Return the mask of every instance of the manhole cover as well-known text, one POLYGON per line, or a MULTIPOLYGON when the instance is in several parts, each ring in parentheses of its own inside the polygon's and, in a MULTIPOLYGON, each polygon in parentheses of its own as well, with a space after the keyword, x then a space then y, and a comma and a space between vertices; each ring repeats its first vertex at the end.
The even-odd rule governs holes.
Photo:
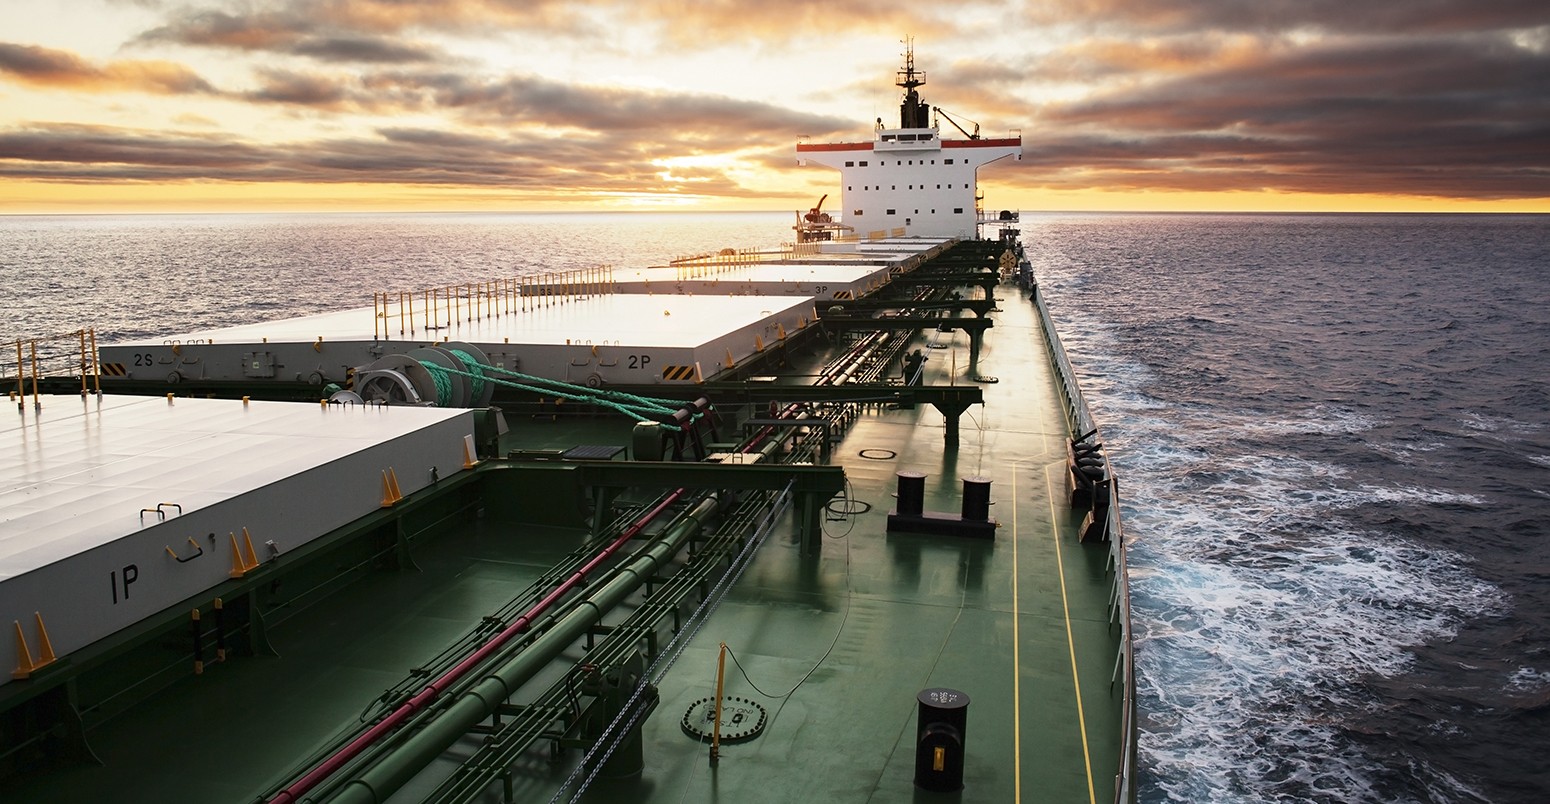
MULTIPOLYGON (((720 737, 721 742, 737 742, 752 739, 762 732, 767 720, 767 712, 761 704, 742 697, 724 696, 722 699, 720 737)), ((685 733, 702 741, 711 739, 714 728, 715 714, 715 700, 712 696, 696 700, 688 709, 682 719, 681 726, 685 733)))

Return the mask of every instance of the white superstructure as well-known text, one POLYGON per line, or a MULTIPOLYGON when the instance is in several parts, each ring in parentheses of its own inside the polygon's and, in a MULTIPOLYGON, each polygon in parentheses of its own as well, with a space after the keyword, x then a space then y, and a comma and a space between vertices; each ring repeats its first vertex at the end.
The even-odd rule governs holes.
POLYGON ((906 52, 906 67, 898 73, 897 85, 907 90, 901 105, 900 128, 884 128, 879 119, 875 139, 869 142, 814 144, 797 144, 798 165, 818 164, 842 171, 842 220, 864 238, 899 234, 901 228, 906 236, 975 237, 978 220, 977 170, 980 166, 1008 157, 1022 158, 1021 138, 983 139, 976 133, 963 140, 942 139, 938 128, 930 122, 930 107, 922 102, 916 89, 925 83, 925 73, 914 70, 912 50, 906 52))

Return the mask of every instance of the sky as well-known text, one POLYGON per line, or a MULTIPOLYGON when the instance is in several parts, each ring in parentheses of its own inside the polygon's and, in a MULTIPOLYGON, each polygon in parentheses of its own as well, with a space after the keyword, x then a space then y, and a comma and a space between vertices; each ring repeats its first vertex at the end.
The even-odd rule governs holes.
MULTIPOLYGON (((981 169, 987 207, 1032 210, 1423 211, 1550 212, 1550 2, 1528 0, 779 0, 0 0, 0 214, 54 212, 460 210, 803 210, 837 186, 837 172, 795 164, 795 143, 870 140, 877 117, 896 125, 904 39, 912 37, 924 100, 986 136, 1022 136, 1025 157, 981 169)), ((944 136, 962 136, 943 118, 944 136)))

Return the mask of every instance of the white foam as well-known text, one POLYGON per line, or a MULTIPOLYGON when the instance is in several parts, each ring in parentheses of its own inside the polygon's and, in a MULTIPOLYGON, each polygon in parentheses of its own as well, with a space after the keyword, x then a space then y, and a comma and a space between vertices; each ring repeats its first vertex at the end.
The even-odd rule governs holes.
POLYGON ((1468 412, 1459 420, 1461 425, 1469 429, 1496 434, 1503 433, 1515 436, 1532 435, 1544 431, 1548 425, 1538 422, 1528 422, 1512 418, 1475 412, 1468 412))
POLYGON ((1502 593, 1472 575, 1466 556, 1417 544, 1395 533, 1360 529, 1341 515, 1360 506, 1484 505, 1479 496, 1415 484, 1373 482, 1339 467, 1265 446, 1282 435, 1353 435, 1383 427, 1383 420, 1351 409, 1323 404, 1269 420, 1258 413, 1172 405, 1138 392, 1154 379, 1147 368, 1125 360, 1104 328, 1089 319, 1070 344, 1078 372, 1101 371, 1109 381, 1101 394, 1090 397, 1123 485, 1127 535, 1133 540, 1132 575, 1145 785, 1172 801, 1252 802, 1276 799, 1379 800, 1375 768, 1382 764, 1344 736, 1341 718, 1378 705, 1361 680, 1370 675, 1393 677, 1412 666, 1410 647, 1453 635, 1464 620, 1501 603, 1502 593))
POLYGON ((1510 676, 1505 687, 1508 691, 1518 694, 1536 694, 1550 689, 1550 672, 1540 670, 1535 667, 1521 667, 1510 676))

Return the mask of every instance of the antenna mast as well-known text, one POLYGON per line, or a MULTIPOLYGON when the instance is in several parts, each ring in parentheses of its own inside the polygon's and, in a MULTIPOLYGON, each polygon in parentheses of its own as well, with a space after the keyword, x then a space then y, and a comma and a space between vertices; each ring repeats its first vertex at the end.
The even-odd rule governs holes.
POLYGON ((907 91, 901 104, 901 128, 907 129, 930 128, 929 115, 930 106, 921 102, 917 89, 926 82, 925 72, 915 71, 913 55, 913 37, 907 37, 901 42, 906 45, 905 60, 905 68, 897 72, 896 85, 907 91))

